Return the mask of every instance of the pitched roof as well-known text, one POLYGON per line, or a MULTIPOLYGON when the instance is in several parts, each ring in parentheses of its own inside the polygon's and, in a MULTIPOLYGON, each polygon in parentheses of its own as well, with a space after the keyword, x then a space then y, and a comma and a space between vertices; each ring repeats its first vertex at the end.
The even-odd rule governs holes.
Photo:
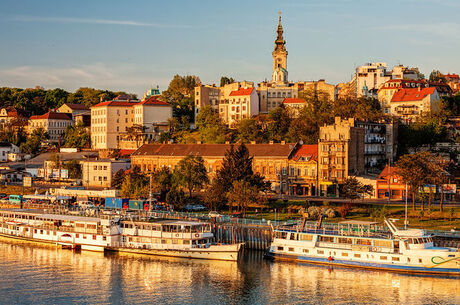
POLYGON ((317 144, 314 144, 310 145, 301 145, 294 153, 291 159, 295 160, 293 161, 298 161, 302 158, 304 158, 303 160, 307 161, 312 160, 317 160, 318 152, 318 146, 317 144))
POLYGON ((32 116, 31 115, 30 120, 46 119, 63 120, 72 120, 67 114, 63 113, 49 111, 49 112, 42 115, 38 115, 32 116))
POLYGON ((170 104, 163 101, 157 99, 157 96, 152 96, 139 103, 136 104, 139 105, 146 105, 163 106, 171 106, 170 104))
POLYGON ((306 100, 299 98, 286 98, 283 100, 283 104, 297 104, 302 103, 302 104, 306 103, 306 100))
MULTIPOLYGON (((148 155, 153 156, 160 156, 183 157, 189 155, 193 155, 207 157, 224 157, 226 152, 233 145, 235 149, 239 146, 238 145, 228 144, 144 144, 131 155, 134 156, 144 156, 148 155)), ((288 158, 296 145, 295 143, 288 143, 284 144, 278 143, 272 144, 250 144, 244 145, 248 148, 250 156, 261 157, 284 157, 288 158)))
POLYGON ((136 102, 118 101, 105 101, 92 106, 91 108, 97 107, 108 106, 128 106, 126 107, 132 106, 138 104, 137 100, 136 102))
POLYGON ((122 156, 129 156, 135 152, 137 150, 133 149, 120 149, 119 151, 119 155, 122 156))
POLYGON ((397 167, 395 166, 391 166, 390 168, 387 164, 385 167, 380 174, 379 173, 378 179, 384 179, 386 177, 391 176, 395 176, 397 171, 397 167))
POLYGON ((71 109, 74 110, 88 110, 90 109, 86 107, 86 106, 82 104, 67 103, 63 104, 67 106, 71 109))
POLYGON ((415 101, 419 101, 425 98, 425 97, 434 93, 436 88, 432 87, 428 87, 430 88, 402 88, 396 92, 394 94, 391 100, 391 102, 400 102, 415 101))
POLYGON ((250 88, 241 88, 237 90, 231 92, 230 95, 231 96, 240 96, 251 95, 254 89, 256 88, 252 87, 250 88))

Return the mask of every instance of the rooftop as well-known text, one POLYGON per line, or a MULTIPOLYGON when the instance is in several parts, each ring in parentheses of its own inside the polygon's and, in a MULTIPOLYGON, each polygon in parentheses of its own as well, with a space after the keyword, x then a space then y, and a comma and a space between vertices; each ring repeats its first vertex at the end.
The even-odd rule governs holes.
POLYGON ((306 100, 299 98, 286 98, 283 100, 283 104, 302 104, 306 103, 306 100))
POLYGON ((42 115, 38 115, 32 116, 31 115, 30 120, 39 120, 43 119, 54 120, 72 120, 67 114, 63 113, 49 111, 49 112, 42 115))
POLYGON ((68 106, 70 109, 75 110, 89 110, 89 108, 82 104, 66 103, 64 104, 62 104, 68 106))
POLYGON ((426 96, 431 95, 435 92, 436 88, 432 87, 428 87, 430 88, 403 88, 394 93, 393 98, 392 96, 391 102, 397 102, 414 101, 418 101, 423 100, 426 96))
POLYGON ((249 88, 241 88, 237 90, 231 92, 230 95, 231 96, 245 96, 253 94, 251 93, 256 89, 253 87, 249 88))

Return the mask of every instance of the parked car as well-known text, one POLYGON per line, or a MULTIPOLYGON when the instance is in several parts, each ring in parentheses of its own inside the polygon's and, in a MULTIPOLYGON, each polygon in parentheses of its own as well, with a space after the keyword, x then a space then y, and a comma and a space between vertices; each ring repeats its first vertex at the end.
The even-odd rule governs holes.
POLYGON ((8 195, 4 193, 0 193, 0 199, 4 199, 7 200, 8 199, 8 195))
POLYGON ((185 210, 190 212, 191 211, 205 211, 207 208, 204 206, 199 204, 195 205, 189 204, 185 206, 185 210))
POLYGON ((210 211, 208 215, 209 217, 213 218, 217 218, 223 216, 218 213, 219 212, 214 211, 210 211))
POLYGON ((89 209, 95 208, 95 206, 92 202, 88 201, 82 201, 78 203, 78 205, 80 208, 84 208, 89 209))

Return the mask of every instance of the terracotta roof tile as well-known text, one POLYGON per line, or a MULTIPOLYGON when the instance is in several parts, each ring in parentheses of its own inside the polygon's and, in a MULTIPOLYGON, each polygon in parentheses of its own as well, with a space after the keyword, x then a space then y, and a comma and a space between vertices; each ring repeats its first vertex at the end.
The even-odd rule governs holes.
POLYGON ((241 88, 237 90, 231 92, 230 95, 231 96, 242 96, 251 95, 254 89, 256 88, 252 87, 250 88, 241 88))
POLYGON ((66 103, 63 105, 67 105, 70 109, 75 110, 88 110, 90 109, 86 107, 86 106, 82 104, 66 103))
POLYGON ((139 104, 137 103, 139 102, 135 102, 119 101, 105 101, 92 106, 91 108, 97 107, 108 106, 131 106, 139 104))
POLYGON ((72 120, 67 114, 63 113, 55 112, 51 112, 51 111, 42 115, 38 115, 32 116, 31 115, 30 120, 46 119, 63 120, 72 120))
POLYGON ((432 87, 428 87, 430 88, 418 88, 403 88, 394 93, 393 98, 392 96, 391 102, 400 102, 415 101, 419 101, 425 98, 426 96, 431 95, 434 93, 436 88, 432 87))
MULTIPOLYGON (((132 156, 148 156, 146 155, 183 157, 189 155, 193 155, 207 157, 224 157, 227 150, 231 148, 232 144, 145 144, 132 154, 132 156)), ((288 158, 297 144, 293 143, 288 143, 284 144, 276 143, 274 144, 247 144, 246 147, 248 148, 250 156, 261 157, 283 157, 288 158)), ((239 145, 234 144, 235 150, 239 145)))
POLYGON ((306 161, 311 160, 317 160, 318 152, 318 146, 317 144, 313 144, 311 145, 301 145, 295 152, 292 157, 293 160, 298 161, 302 158, 302 157, 306 159, 306 161))
POLYGON ((299 98, 286 98, 283 100, 283 104, 293 104, 306 103, 306 100, 299 98))
POLYGON ((143 105, 147 105, 164 106, 171 106, 170 104, 165 102, 158 99, 154 96, 152 96, 139 103, 138 104, 143 105))

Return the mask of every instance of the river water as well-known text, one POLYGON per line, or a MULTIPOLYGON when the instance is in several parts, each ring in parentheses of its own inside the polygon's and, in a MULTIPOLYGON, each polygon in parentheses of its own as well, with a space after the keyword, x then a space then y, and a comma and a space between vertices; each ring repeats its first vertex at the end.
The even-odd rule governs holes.
POLYGON ((460 304, 460 278, 417 276, 383 272, 321 266, 288 262, 272 262, 263 260, 260 252, 246 252, 241 261, 232 262, 163 258, 134 255, 112 255, 89 252, 76 253, 51 247, 0 239, 0 304, 202 304, 460 304))

